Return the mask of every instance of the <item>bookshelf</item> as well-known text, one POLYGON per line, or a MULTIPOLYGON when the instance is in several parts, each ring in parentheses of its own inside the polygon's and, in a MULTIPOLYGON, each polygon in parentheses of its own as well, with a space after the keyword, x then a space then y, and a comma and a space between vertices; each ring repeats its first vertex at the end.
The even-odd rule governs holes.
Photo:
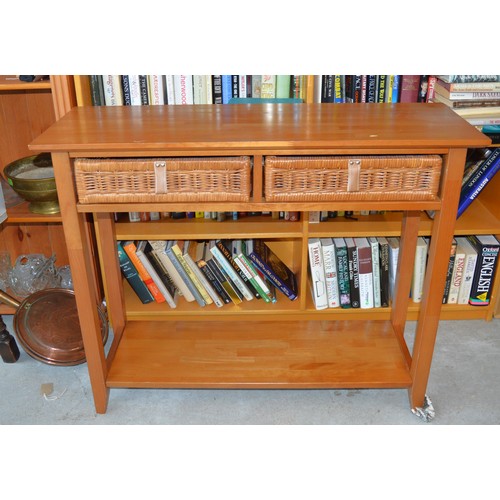
POLYGON ((423 407, 440 312, 448 310, 451 315, 473 317, 474 308, 442 307, 441 301, 453 232, 459 191, 467 148, 487 146, 490 140, 442 105, 399 104, 395 105, 324 106, 316 104, 268 104, 219 107, 211 105, 163 107, 76 107, 31 143, 31 151, 52 151, 58 186, 66 186, 62 193, 62 217, 70 262, 75 272, 73 278, 96 410, 99 414, 107 410, 109 391, 114 388, 408 388, 411 409, 423 407), (263 238, 297 275, 299 298, 292 302, 281 295, 276 305, 251 302, 214 309, 182 303, 176 309, 140 303, 122 278, 116 254, 117 238, 184 239, 220 238, 226 236, 263 238), (280 224, 262 221, 163 221, 144 223, 115 222, 114 212, 143 211, 192 211, 193 203, 79 203, 73 168, 77 158, 120 158, 212 156, 229 156, 247 154, 254 160, 252 197, 246 202, 207 202, 196 204, 196 210, 253 211, 298 210, 304 215, 299 222, 280 224), (441 182, 438 195, 428 200, 305 202, 266 202, 261 164, 266 155, 406 155, 417 154, 442 156, 441 182), (309 295, 307 241, 311 236, 338 235, 399 234, 402 241, 394 306, 386 310, 315 310, 309 295), (108 355, 104 350, 100 336, 93 253, 86 236, 85 223, 88 214, 94 216, 100 264, 114 336, 108 355), (409 294, 417 234, 430 234, 432 239, 424 288, 424 297, 418 308, 409 306, 409 294), (361 221, 336 220, 311 225, 306 214, 312 210, 368 210, 377 208, 388 213, 361 221), (411 353, 404 338, 404 327, 409 314, 417 319, 416 337, 411 353), (434 222, 429 221, 422 213, 426 208, 438 211, 434 222))
MULTIPOLYGON (((0 75, 0 164, 2 169, 11 162, 33 154, 28 148, 29 143, 77 103, 71 76, 54 76, 49 79, 35 82, 22 82, 14 75, 0 75)), ((48 256, 56 254, 58 267, 69 263, 60 214, 50 215, 32 214, 28 208, 28 202, 8 209, 8 218, 0 227, 0 250, 9 251, 13 265, 18 255, 33 253, 42 253, 48 256)), ((9 306, 0 303, 0 314, 13 314, 14 310, 9 306)))

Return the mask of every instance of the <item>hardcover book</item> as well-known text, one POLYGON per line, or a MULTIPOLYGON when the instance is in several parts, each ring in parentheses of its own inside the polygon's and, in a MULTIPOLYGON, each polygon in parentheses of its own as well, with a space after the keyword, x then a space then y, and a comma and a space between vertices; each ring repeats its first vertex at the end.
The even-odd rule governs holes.
POLYGON ((298 290, 296 276, 276 254, 262 240, 256 239, 247 242, 247 255, 250 259, 262 272, 271 283, 291 300, 295 300, 298 296, 298 290))
POLYGON ((390 301, 389 269, 389 244, 386 237, 376 237, 379 244, 379 257, 380 275, 380 279, 381 307, 389 307, 390 301))
POLYGON ((356 246, 358 265, 359 284, 360 302, 360 308, 365 309, 374 307, 373 276, 372 249, 366 237, 354 238, 356 246))
POLYGON ((347 247, 344 238, 333 238, 333 240, 335 245, 337 261, 337 267, 339 287, 340 303, 342 308, 351 308, 350 293, 349 270, 347 247))
POLYGON ((456 249, 457 243, 455 238, 453 238, 450 251, 450 255, 445 282, 445 284, 442 301, 443 304, 447 304, 448 296, 451 284, 453 270, 455 259, 456 249))
POLYGON ((464 272, 465 260, 465 250, 459 243, 456 239, 457 244, 456 247, 454 263, 449 291, 448 290, 447 304, 458 304, 458 299, 459 291, 462 281, 464 272))
POLYGON ((141 278, 132 262, 122 247, 122 243, 118 241, 117 246, 118 258, 120 267, 122 274, 130 285, 143 304, 154 302, 155 299, 141 278))
POLYGON ((475 269, 477 260, 477 252, 466 237, 456 237, 457 244, 465 254, 465 259, 462 280, 460 286, 457 303, 460 304, 468 304, 471 292, 475 269))
POLYGON ((422 237, 418 237, 415 255, 413 275, 412 274, 411 293, 412 302, 420 303, 422 299, 423 289, 425 274, 428 248, 426 240, 422 237))
POLYGON ((397 269, 399 257, 399 244, 400 242, 399 237, 391 237, 387 238, 389 254, 389 296, 392 302, 395 298, 395 287, 397 275, 397 269))
POLYGON ((359 277, 359 264, 356 245, 354 239, 350 237, 344 238, 347 248, 350 292, 351 308, 360 308, 360 300, 359 277))
POLYGON ((487 306, 490 302, 494 276, 497 265, 500 248, 500 242, 492 235, 472 235, 467 237, 469 241, 476 250, 478 255, 470 297, 469 304, 476 306, 487 306))
POLYGON ((308 238, 308 249, 310 273, 311 292, 314 303, 317 310, 328 309, 328 300, 326 286, 326 281, 323 262, 323 257, 321 245, 319 238, 308 238))
POLYGON ((375 308, 381 307, 381 299, 380 276, 380 254, 379 245, 378 241, 376 237, 368 237, 368 241, 370 245, 372 254, 372 261, 373 283, 374 305, 375 308))
POLYGON ((337 264, 336 252, 335 245, 332 238, 321 238, 320 240, 323 256, 323 260, 326 284, 328 303, 328 308, 335 308, 340 306, 340 299, 338 279, 337 264))

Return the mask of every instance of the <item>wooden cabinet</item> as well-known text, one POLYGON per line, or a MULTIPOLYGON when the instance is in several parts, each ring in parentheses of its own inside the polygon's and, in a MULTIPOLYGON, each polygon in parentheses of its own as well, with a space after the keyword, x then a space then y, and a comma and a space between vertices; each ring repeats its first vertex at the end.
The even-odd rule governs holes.
MULTIPOLYGON (((55 76, 48 80, 30 83, 20 81, 16 76, 2 75, 0 79, 0 164, 2 169, 11 162, 32 154, 27 145, 77 103, 73 88, 72 77, 55 76)), ((13 264, 19 254, 42 253, 48 256, 56 253, 58 266, 68 264, 68 258, 60 214, 52 215, 41 215, 30 213, 27 202, 7 210, 8 218, 0 227, 0 249, 9 251, 13 264)), ((14 313, 11 307, 0 304, 0 313, 14 313)))
POLYGON ((110 388, 124 387, 141 388, 408 388, 411 408, 423 407, 437 328, 442 308, 441 301, 467 147, 485 147, 490 140, 442 105, 399 104, 395 105, 324 106, 313 104, 267 104, 255 106, 76 107, 29 145, 33 151, 51 150, 61 197, 62 215, 96 409, 105 413, 110 388), (253 301, 221 308, 199 307, 183 302, 175 309, 157 304, 141 304, 123 281, 117 258, 116 239, 203 239, 207 238, 264 238, 298 276, 299 298, 293 302, 282 296, 276 305, 253 301), (305 202, 268 202, 263 191, 265 171, 263 161, 267 155, 369 155, 440 155, 443 161, 439 191, 432 199, 420 200, 305 202), (216 156, 249 155, 253 160, 253 193, 249 202, 193 202, 79 203, 73 166, 77 158, 120 158, 216 156), (307 241, 312 236, 385 235, 401 235, 398 279, 393 307, 386 310, 315 310, 309 295, 307 241), (141 211, 185 211, 191 210, 242 211, 297 210, 304 215, 299 222, 278 223, 270 221, 164 221, 144 223, 115 223, 114 212, 141 211), (422 303, 412 313, 418 320, 414 345, 411 352, 404 338, 416 241, 419 233, 432 235, 422 303), (93 214, 108 307, 114 333, 113 345, 106 356, 100 336, 95 279, 92 269, 95 261, 86 233, 86 215, 93 214), (386 215, 363 222, 341 220, 318 224, 308 223, 308 210, 386 210, 386 215), (421 213, 428 208, 437 211, 432 224, 421 213))

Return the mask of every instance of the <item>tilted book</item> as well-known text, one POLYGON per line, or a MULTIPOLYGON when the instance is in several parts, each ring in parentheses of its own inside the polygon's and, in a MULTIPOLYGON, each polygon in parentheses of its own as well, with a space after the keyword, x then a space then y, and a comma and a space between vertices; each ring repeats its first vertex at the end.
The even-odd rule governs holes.
POLYGON ((323 257, 321 245, 319 238, 308 238, 308 249, 310 273, 311 292, 314 303, 317 310, 320 310, 328 308, 328 300, 326 286, 326 281, 323 262, 323 257))
POLYGON ((475 172, 466 184, 462 187, 460 197, 457 215, 458 219, 463 213, 474 200, 493 177, 497 173, 500 168, 500 148, 495 148, 493 151, 479 168, 475 172))
POLYGON ((119 263, 122 274, 128 282, 143 304, 154 302, 155 299, 139 275, 137 270, 123 248, 122 243, 118 241, 117 244, 117 248, 119 263))
POLYGON ((142 240, 137 243, 136 253, 153 280, 164 297, 169 306, 176 309, 177 301, 175 298, 175 291, 171 289, 171 285, 169 282, 169 289, 165 284, 162 277, 160 276, 162 273, 160 266, 151 254, 152 248, 149 242, 145 240, 142 240))
POLYGON ((251 241, 247 247, 248 254, 247 255, 263 273, 270 282, 291 300, 295 300, 298 296, 298 290, 296 276, 276 254, 262 240, 256 239, 251 241))
POLYGON ((472 235, 467 237, 469 241, 477 251, 478 257, 470 297, 469 304, 476 306, 487 306, 490 302, 494 276, 497 265, 500 248, 500 242, 492 235, 472 235))

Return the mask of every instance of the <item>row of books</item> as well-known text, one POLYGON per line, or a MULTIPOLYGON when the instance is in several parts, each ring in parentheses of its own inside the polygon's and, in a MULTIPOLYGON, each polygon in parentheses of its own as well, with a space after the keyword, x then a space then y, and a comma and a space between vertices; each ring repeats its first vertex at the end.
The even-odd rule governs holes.
MULTIPOLYGON (((296 221, 300 220, 300 212, 296 211, 251 212, 237 211, 230 212, 214 211, 199 211, 195 212, 127 212, 129 222, 145 222, 166 219, 197 219, 214 220, 220 222, 227 220, 232 220, 234 221, 251 217, 260 216, 267 216, 274 220, 285 221, 296 221)), ((119 221, 121 217, 120 213, 115 213, 115 219, 119 221)))
POLYGON ((194 240, 162 240, 118 241, 117 248, 121 272, 144 305, 150 302, 166 303, 172 308, 176 308, 180 297, 189 302, 195 301, 202 307, 213 304, 218 307, 228 304, 239 304, 245 301, 260 299, 267 303, 277 302, 276 290, 291 300, 295 300, 299 294, 295 275, 278 257, 264 241, 258 239, 236 240, 218 240, 206 241, 194 240))
MULTIPOLYGON (((393 300, 399 254, 400 239, 396 237, 335 237, 333 238, 309 238, 308 244, 311 292, 316 309, 320 310, 330 308, 358 308, 365 309, 383 307, 388 307, 393 300)), ((500 242, 492 235, 471 235, 453 238, 443 300, 443 304, 469 304, 475 306, 489 305, 500 248, 500 242)), ((410 295, 412 302, 421 303, 423 290, 429 243, 429 238, 419 237, 417 243, 410 295)))
POLYGON ((446 105, 473 125, 480 126, 496 125, 500 124, 500 75, 437 75, 434 88, 434 93, 432 97, 432 102, 439 102, 446 105))
POLYGON ((428 102, 432 99, 435 77, 428 75, 89 75, 92 105, 148 105, 181 104, 227 104, 233 99, 263 98, 270 99, 295 99, 299 102, 324 103, 371 103, 428 102))
POLYGON ((187 104, 226 104, 233 98, 294 98, 306 101, 307 85, 307 76, 303 75, 89 75, 91 95, 93 105, 142 105, 187 104))

